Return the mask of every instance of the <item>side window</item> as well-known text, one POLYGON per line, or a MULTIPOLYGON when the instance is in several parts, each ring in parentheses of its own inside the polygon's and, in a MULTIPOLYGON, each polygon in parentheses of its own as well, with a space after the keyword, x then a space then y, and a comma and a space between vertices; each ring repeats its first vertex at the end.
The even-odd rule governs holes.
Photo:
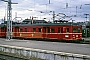
POLYGON ((50 33, 50 28, 48 26, 47 30, 49 31, 46 32, 50 33))
POLYGON ((25 32, 28 32, 28 30, 29 29, 25 28, 25 32))
POLYGON ((75 27, 73 30, 73 33, 76 33, 77 31, 77 29, 75 27))
POLYGON ((66 33, 69 33, 69 28, 66 28, 66 33))
POLYGON ((41 32, 41 28, 38 28, 38 32, 41 32))
POLYGON ((55 31, 55 29, 53 28, 51 28, 51 33, 54 33, 55 31))
POLYGON ((79 27, 78 29, 78 33, 82 32, 81 31, 79 27))
POLYGON ((58 28, 58 33, 61 33, 61 28, 58 28))
POLYGON ((4 28, 1 28, 1 32, 4 32, 4 28))
POLYGON ((20 32, 22 32, 22 28, 20 28, 20 32))
POLYGON ((33 28, 33 32, 36 32, 36 28, 33 28))

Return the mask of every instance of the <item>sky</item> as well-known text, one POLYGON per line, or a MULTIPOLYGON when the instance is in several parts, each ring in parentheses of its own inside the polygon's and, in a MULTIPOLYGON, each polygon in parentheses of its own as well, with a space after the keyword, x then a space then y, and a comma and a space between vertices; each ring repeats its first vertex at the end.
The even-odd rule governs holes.
MULTIPOLYGON (((76 22, 83 22, 87 20, 88 21, 90 20, 90 0, 10 0, 14 3, 19 3, 17 4, 12 4, 12 20, 15 21, 17 20, 13 19, 16 17, 14 16, 20 17, 16 19, 20 21, 28 18, 29 20, 31 15, 32 18, 32 16, 34 17, 38 17, 33 19, 38 19, 42 20, 42 19, 46 18, 47 21, 54 21, 52 20, 53 14, 53 10, 55 13, 55 19, 57 20, 61 20, 59 19, 63 20, 67 20, 69 21, 74 20, 76 22), (87 19, 85 17, 86 15, 84 14, 89 14, 87 17, 87 19), (62 18, 64 17, 62 16, 68 16, 66 17, 62 18), (43 13, 40 12, 42 11, 43 13), (88 3, 89 5, 87 5, 88 3)), ((7 3, 2 1, 0 1, 0 19, 4 18, 4 16, 7 16, 7 3)), ((0 21, 2 21, 1 19, 0 21)))

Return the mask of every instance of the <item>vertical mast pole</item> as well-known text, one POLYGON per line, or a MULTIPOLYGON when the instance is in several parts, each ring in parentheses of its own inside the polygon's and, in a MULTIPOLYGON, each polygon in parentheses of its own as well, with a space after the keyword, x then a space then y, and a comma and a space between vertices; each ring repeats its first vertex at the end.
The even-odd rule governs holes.
POLYGON ((12 16, 11 11, 12 10, 11 5, 11 0, 8 0, 7 13, 7 39, 10 40, 12 36, 12 27, 11 16, 12 16))

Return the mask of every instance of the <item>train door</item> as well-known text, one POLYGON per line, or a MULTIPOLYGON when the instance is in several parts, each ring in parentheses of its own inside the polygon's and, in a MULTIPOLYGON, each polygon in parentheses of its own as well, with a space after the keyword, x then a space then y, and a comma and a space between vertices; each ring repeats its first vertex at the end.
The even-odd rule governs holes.
POLYGON ((46 38, 46 27, 43 27, 43 38, 46 38))
POLYGON ((5 37, 6 35, 6 27, 1 27, 1 30, 2 34, 1 32, 2 37, 5 37))
POLYGON ((62 40, 63 38, 63 27, 59 27, 58 30, 58 39, 62 40))
POLYGON ((19 27, 15 27, 15 37, 17 37, 19 33, 19 27))
POLYGON ((50 27, 43 27, 43 34, 44 32, 43 36, 44 38, 48 38, 48 33, 50 33, 50 27))

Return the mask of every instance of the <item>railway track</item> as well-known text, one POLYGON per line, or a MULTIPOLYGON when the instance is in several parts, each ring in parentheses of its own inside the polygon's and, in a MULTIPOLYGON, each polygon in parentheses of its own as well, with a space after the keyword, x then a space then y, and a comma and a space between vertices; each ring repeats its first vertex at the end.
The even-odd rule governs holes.
POLYGON ((84 44, 90 44, 90 41, 86 40, 85 39, 84 41, 80 43, 84 44))
POLYGON ((90 38, 81 38, 84 40, 80 43, 85 44, 90 44, 90 38))
POLYGON ((68 43, 72 43, 85 44, 90 44, 90 39, 86 40, 84 39, 81 41, 67 41, 63 40, 65 41, 61 40, 55 40, 43 39, 23 39, 19 38, 15 38, 13 39, 25 40, 30 40, 34 41, 32 40, 36 41, 40 41, 53 42, 57 42, 68 43))
POLYGON ((89 39, 87 40, 83 39, 82 41, 67 41, 63 40, 65 41, 61 40, 51 40, 47 39, 49 40, 45 39, 18 39, 21 40, 30 40, 34 41, 32 40, 36 41, 40 41, 53 42, 57 42, 68 43, 72 43, 85 44, 90 44, 90 40, 89 39))

